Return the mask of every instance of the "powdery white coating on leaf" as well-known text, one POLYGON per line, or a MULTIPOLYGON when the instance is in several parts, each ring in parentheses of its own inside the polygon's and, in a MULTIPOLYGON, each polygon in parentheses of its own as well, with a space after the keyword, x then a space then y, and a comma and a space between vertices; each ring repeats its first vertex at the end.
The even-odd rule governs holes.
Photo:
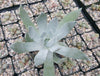
POLYGON ((72 21, 75 21, 78 17, 80 15, 81 9, 73 11, 68 14, 59 22, 59 26, 62 26, 64 23, 72 21))
POLYGON ((41 41, 40 40, 39 32, 31 26, 29 28, 29 32, 28 33, 30 38, 37 42, 37 41, 41 41))
POLYGON ((48 41, 47 46, 50 47, 54 45, 56 43, 63 38, 69 33, 70 33, 70 32, 75 25, 75 22, 69 22, 67 23, 66 23, 60 27, 57 28, 55 33, 53 37, 48 41))
POLYGON ((47 49, 43 49, 39 51, 37 55, 36 55, 34 59, 35 65, 36 66, 43 64, 46 59, 48 52, 48 50, 47 49))
POLYGON ((41 35, 44 31, 45 33, 45 31, 47 28, 47 18, 46 14, 42 13, 41 12, 41 16, 40 14, 38 18, 37 19, 37 23, 39 28, 39 32, 41 35))
POLYGON ((20 7, 20 15, 21 19, 23 22, 26 28, 28 29, 28 26, 33 26, 34 28, 34 24, 33 24, 25 10, 22 8, 22 4, 20 7))
POLYGON ((26 33, 25 37, 24 41, 25 39, 25 42, 31 42, 35 41, 31 39, 28 33, 26 33))
POLYGON ((55 32, 58 25, 58 22, 57 18, 53 18, 48 24, 47 27, 47 31, 49 35, 49 37, 52 37, 55 32))
POLYGON ((71 58, 76 59, 89 60, 87 56, 81 51, 76 48, 63 47, 61 45, 62 48, 59 50, 55 52, 57 53, 66 57, 67 57, 71 58))
POLYGON ((53 56, 53 60, 56 64, 60 64, 66 60, 66 58, 61 58, 57 57, 57 56, 54 52, 53 56))
POLYGON ((10 47, 15 51, 15 52, 20 53, 28 52, 35 51, 42 49, 42 45, 40 43, 32 42, 17 42, 15 43, 10 47))
POLYGON ((78 17, 80 12, 81 12, 81 9, 74 11, 65 16, 58 24, 58 22, 57 18, 52 19, 47 25, 47 18, 46 14, 42 13, 37 19, 38 29, 35 28, 33 23, 30 20, 27 13, 25 11, 22 7, 21 5, 20 10, 20 15, 23 22, 26 28, 28 28, 28 32, 25 37, 25 41, 27 42, 18 42, 12 45, 11 47, 15 52, 22 53, 26 52, 37 51, 37 50, 39 51, 37 55, 36 55, 34 59, 35 65, 36 66, 40 65, 44 63, 44 74, 42 75, 47 76, 55 76, 54 63, 54 62, 58 64, 64 60, 65 60, 65 58, 68 57, 75 59, 83 59, 88 60, 88 57, 81 51, 75 48, 70 48, 66 46, 64 45, 66 44, 60 43, 59 44, 59 40, 60 40, 66 36, 68 34, 69 34, 72 29, 75 25, 75 21, 78 17), (56 53, 62 55, 66 57, 62 59, 60 59, 57 55, 56 57, 56 53))
POLYGON ((44 72, 43 76, 55 76, 55 73, 53 60, 53 53, 49 51, 48 51, 46 59, 44 63, 44 72))

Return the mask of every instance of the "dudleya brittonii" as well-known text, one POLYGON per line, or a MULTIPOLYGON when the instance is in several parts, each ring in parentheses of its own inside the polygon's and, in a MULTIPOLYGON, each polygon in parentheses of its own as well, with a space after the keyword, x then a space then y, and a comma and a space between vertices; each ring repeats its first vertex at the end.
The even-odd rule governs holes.
POLYGON ((66 46, 66 45, 61 42, 58 41, 65 37, 69 32, 70 34, 70 32, 75 25, 76 24, 75 21, 78 17, 81 11, 81 9, 74 11, 65 16, 59 23, 57 19, 58 18, 53 18, 48 24, 47 22, 47 18, 46 14, 42 13, 41 14, 37 19, 38 30, 37 28, 36 30, 36 27, 34 25, 30 20, 27 14, 23 8, 22 7, 21 5, 20 10, 20 16, 25 26, 28 30, 28 32, 25 37, 25 42, 18 42, 14 43, 11 47, 15 52, 20 53, 36 51, 39 51, 37 55, 36 55, 34 59, 35 65, 36 66, 40 65, 44 63, 44 76, 55 76, 54 69, 54 63, 57 63, 58 64, 60 60, 65 59, 63 58, 58 58, 58 55, 57 57, 56 53, 61 55, 65 57, 66 59, 66 57, 76 59, 81 59, 88 60, 88 57, 81 51, 76 48, 70 48, 66 46))

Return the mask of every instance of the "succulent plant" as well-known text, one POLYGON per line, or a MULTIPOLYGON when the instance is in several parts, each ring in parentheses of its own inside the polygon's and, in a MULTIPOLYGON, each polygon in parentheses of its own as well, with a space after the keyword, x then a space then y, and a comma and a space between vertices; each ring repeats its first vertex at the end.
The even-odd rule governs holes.
POLYGON ((65 16, 59 23, 57 19, 58 18, 53 18, 48 24, 47 22, 47 18, 46 14, 42 13, 41 14, 37 19, 38 30, 30 20, 28 15, 22 7, 21 5, 20 10, 20 16, 25 26, 28 31, 26 34, 25 38, 25 42, 17 42, 11 45, 11 47, 15 52, 20 53, 36 51, 39 51, 35 57, 34 60, 35 66, 40 66, 38 65, 44 64, 44 74, 42 75, 47 76, 55 76, 54 63, 60 64, 58 63, 60 63, 67 58, 80 59, 85 60, 89 60, 88 58, 83 52, 76 48, 70 48, 62 42, 58 42, 63 38, 69 33, 70 33, 70 32, 75 25, 76 23, 75 21, 78 17, 81 11, 81 9, 74 11, 65 16), (58 54, 64 57, 60 58, 59 58, 58 54))

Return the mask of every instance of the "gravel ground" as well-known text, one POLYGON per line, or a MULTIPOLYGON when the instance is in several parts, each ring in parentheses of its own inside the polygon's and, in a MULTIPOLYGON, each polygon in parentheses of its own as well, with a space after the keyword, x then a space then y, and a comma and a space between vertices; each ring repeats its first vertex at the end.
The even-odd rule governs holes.
MULTIPOLYGON (((22 34, 26 32, 26 31, 22 21, 20 19, 19 13, 19 9, 15 9, 17 10, 5 11, 0 13, 0 18, 3 26, 1 27, 0 28, 0 76, 13 76, 14 73, 18 73, 19 76, 38 76, 38 70, 34 68, 34 64, 31 57, 29 53, 18 54, 16 53, 11 49, 10 50, 10 45, 15 42, 21 40, 19 41, 23 40, 22 34)), ((65 42, 70 46, 68 47, 76 47, 82 50, 91 60, 90 62, 78 60, 69 59, 71 60, 69 61, 64 62, 69 64, 62 65, 59 65, 62 73, 65 74, 70 74, 77 71, 80 71, 70 76, 98 76, 100 73, 100 68, 95 69, 88 72, 87 71, 98 66, 100 63, 100 39, 98 34, 94 32, 94 31, 89 23, 84 17, 82 12, 77 20, 77 23, 75 27, 71 32, 71 33, 66 36, 65 38, 66 38, 65 42), (86 74, 83 73, 86 71, 86 74), (82 69, 81 70, 81 71, 78 70, 82 69)), ((24 5, 24 8, 27 12, 33 23, 34 22, 36 26, 36 19, 38 15, 42 12, 46 13, 48 18, 48 20, 49 22, 52 18, 57 17, 59 21, 65 16, 65 12, 66 14, 74 10, 79 9, 73 0, 48 0, 45 2, 40 1, 42 0, 0 0, 0 9, 8 8, 14 5, 24 4, 28 2, 29 3, 34 3, 29 5, 24 5), (48 14, 48 10, 49 12, 51 14, 48 14)), ((99 28, 100 28, 100 10, 92 9, 93 8, 92 5, 90 7, 86 9, 87 11, 96 23, 99 28)), ((87 5, 95 3, 99 1, 100 0, 80 0, 86 5, 87 5)), ((60 76, 60 74, 58 68, 54 71, 56 72, 56 76, 60 76)), ((43 70, 44 69, 40 70, 40 76, 44 75, 43 74, 43 70)), ((99 4, 98 6, 100 6, 99 4)))

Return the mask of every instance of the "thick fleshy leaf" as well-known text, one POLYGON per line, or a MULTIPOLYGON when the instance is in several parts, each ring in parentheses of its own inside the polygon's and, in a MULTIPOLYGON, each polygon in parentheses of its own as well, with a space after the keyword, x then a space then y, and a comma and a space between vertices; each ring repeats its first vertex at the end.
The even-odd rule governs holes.
POLYGON ((43 47, 40 43, 30 42, 17 42, 13 44, 12 43, 11 47, 15 52, 19 53, 23 53, 27 52, 36 51, 42 49, 43 47))
POLYGON ((50 37, 53 37, 51 36, 55 33, 58 23, 58 22, 57 18, 54 18, 48 23, 47 28, 48 30, 47 31, 50 37))
POLYGON ((28 15, 24 9, 23 8, 21 4, 20 9, 20 15, 21 19, 23 22, 26 28, 28 29, 28 26, 33 26, 35 29, 34 25, 30 19, 28 15))
POLYGON ((48 50, 47 49, 43 49, 39 51, 37 55, 36 55, 34 59, 35 65, 36 66, 43 64, 45 62, 48 52, 48 50))
POLYGON ((46 14, 42 13, 41 12, 41 16, 40 14, 38 18, 37 17, 37 22, 39 29, 40 34, 41 34, 46 31, 47 27, 47 18, 46 14))
POLYGON ((64 42, 59 42, 57 43, 61 46, 63 46, 67 47, 66 43, 64 42))
POLYGON ((52 46, 57 42, 63 38, 69 33, 70 33, 70 32, 75 25, 75 22, 69 22, 65 24, 61 27, 59 27, 54 35, 55 36, 48 41, 47 46, 51 47, 52 46))
POLYGON ((63 48, 58 51, 54 51, 57 53, 66 57, 67 57, 71 58, 76 59, 89 60, 88 58, 83 52, 76 48, 63 47, 61 47, 63 48))
POLYGON ((58 57, 54 52, 53 59, 53 61, 57 64, 61 64, 68 58, 62 58, 58 57))
POLYGON ((38 31, 36 30, 31 26, 29 28, 29 32, 28 33, 30 38, 37 42, 38 41, 40 41, 40 37, 38 31))
POLYGON ((47 33, 45 31, 43 34, 42 32, 41 38, 44 43, 46 43, 46 42, 49 38, 47 33))
POLYGON ((67 45, 63 42, 57 42, 57 43, 48 49, 52 52, 54 52, 62 48, 61 46, 63 46, 67 47, 67 45))
POLYGON ((79 10, 77 10, 73 11, 68 14, 60 21, 59 25, 61 26, 67 22, 74 21, 77 19, 80 14, 81 10, 80 8, 79 10))
POLYGON ((57 43, 48 49, 52 52, 54 52, 60 49, 61 48, 59 44, 60 43, 57 43))
POLYGON ((32 42, 34 41, 30 38, 28 33, 26 33, 25 38, 25 42, 32 42))
POLYGON ((44 64, 44 72, 43 76, 55 76, 55 73, 53 60, 53 53, 49 51, 48 52, 45 63, 44 64))

